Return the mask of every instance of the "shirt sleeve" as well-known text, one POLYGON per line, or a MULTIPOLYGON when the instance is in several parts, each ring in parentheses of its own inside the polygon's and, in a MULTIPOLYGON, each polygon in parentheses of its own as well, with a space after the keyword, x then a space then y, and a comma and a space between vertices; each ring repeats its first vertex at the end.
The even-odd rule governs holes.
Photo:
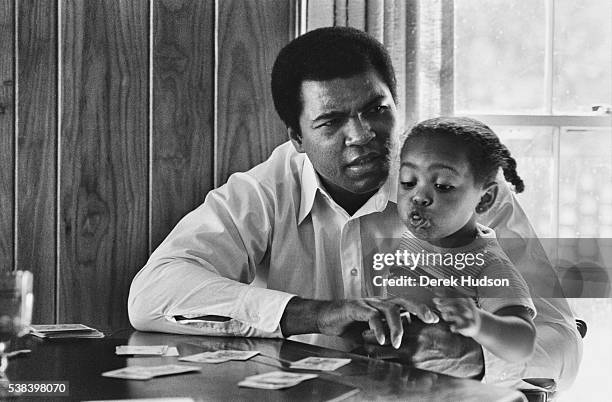
POLYGON ((492 281, 507 281, 507 285, 497 286, 486 286, 478 287, 477 291, 478 295, 478 300, 480 307, 489 312, 493 313, 505 307, 514 306, 521 306, 527 308, 531 314, 531 318, 536 317, 536 309, 532 301, 528 286, 520 275, 515 269, 510 262, 499 259, 494 263, 484 268, 478 278, 485 278, 492 281))
POLYGON ((258 182, 246 173, 232 175, 226 185, 210 192, 201 206, 184 217, 151 256, 147 263, 133 279, 128 300, 128 312, 131 323, 137 330, 192 334, 281 337, 279 322, 287 303, 294 295, 279 291, 252 286, 258 267, 266 263, 266 255, 273 228, 271 222, 273 211, 268 195, 258 182), (209 321, 200 319, 194 320, 176 321, 175 316, 190 318, 208 316, 223 316, 225 320, 209 321))

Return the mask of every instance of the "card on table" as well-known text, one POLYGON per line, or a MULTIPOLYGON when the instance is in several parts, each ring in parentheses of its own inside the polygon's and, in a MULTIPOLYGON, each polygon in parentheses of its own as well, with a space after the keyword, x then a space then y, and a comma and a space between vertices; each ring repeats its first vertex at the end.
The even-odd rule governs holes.
POLYGON ((38 332, 54 332, 77 331, 91 331, 96 329, 84 325, 76 323, 77 324, 56 324, 34 325, 29 326, 33 331, 38 332))
POLYGON ((213 364, 226 362, 231 360, 226 358, 218 358, 213 355, 211 351, 198 354, 192 355, 179 358, 180 361, 184 361, 200 363, 209 363, 213 364))
POLYGON ((82 324, 75 323, 71 324, 55 324, 33 325, 30 326, 31 334, 40 338, 56 339, 71 338, 103 338, 104 334, 96 329, 82 324))
POLYGON ((259 351, 252 351, 230 350, 220 350, 213 352, 205 352, 180 358, 179 360, 184 361, 196 362, 201 363, 219 363, 228 361, 233 360, 238 360, 243 361, 247 360, 260 353, 259 351))
POLYGON ((223 358, 231 360, 239 360, 244 361, 249 359, 260 353, 259 351, 253 351, 231 350, 218 350, 220 351, 213 352, 216 358, 223 358))
POLYGON ((308 374, 279 371, 273 371, 275 372, 270 372, 247 377, 242 381, 238 383, 239 386, 246 387, 264 389, 280 389, 295 386, 303 381, 318 377, 316 374, 308 374))
POLYGON ((127 345, 122 345, 120 346, 116 346, 115 351, 116 355, 148 355, 161 356, 165 354, 168 350, 168 345, 149 345, 145 346, 127 345))
POLYGON ((290 366, 293 369, 301 369, 323 371, 332 371, 337 369, 351 362, 351 359, 345 358, 337 358, 315 357, 309 357, 295 362, 292 362, 290 366))
POLYGON ((179 353, 177 348, 175 347, 168 347, 167 351, 161 356, 168 357, 174 357, 179 356, 179 353))
POLYGON ((115 378, 141 380, 147 380, 155 377, 176 374, 180 374, 193 371, 200 371, 200 367, 183 365, 169 364, 168 365, 152 366, 132 366, 106 372, 102 373, 102 376, 115 378))

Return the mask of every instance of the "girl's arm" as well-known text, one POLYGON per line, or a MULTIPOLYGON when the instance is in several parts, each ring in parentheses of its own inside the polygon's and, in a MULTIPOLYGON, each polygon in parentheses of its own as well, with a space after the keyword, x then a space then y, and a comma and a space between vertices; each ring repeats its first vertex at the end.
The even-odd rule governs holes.
POLYGON ((511 362, 517 362, 527 359, 533 353, 536 333, 534 324, 527 309, 522 306, 509 306, 501 309, 494 313, 488 312, 477 307, 474 301, 470 298, 434 298, 433 300, 441 314, 442 318, 450 324, 451 331, 459 333, 467 337, 471 337, 498 357, 511 362))

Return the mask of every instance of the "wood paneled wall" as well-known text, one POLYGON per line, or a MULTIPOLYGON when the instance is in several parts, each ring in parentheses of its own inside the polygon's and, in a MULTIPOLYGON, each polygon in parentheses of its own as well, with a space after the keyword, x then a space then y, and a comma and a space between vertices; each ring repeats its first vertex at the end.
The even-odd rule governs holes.
POLYGON ((271 66, 277 53, 295 34, 296 0, 0 0, 0 270, 26 269, 35 273, 35 323, 80 322, 104 328, 119 328, 127 325, 126 302, 131 279, 144 264, 149 254, 183 215, 201 203, 210 189, 225 182, 230 173, 245 170, 265 159, 276 145, 286 140, 286 131, 274 111, 269 88, 271 66))

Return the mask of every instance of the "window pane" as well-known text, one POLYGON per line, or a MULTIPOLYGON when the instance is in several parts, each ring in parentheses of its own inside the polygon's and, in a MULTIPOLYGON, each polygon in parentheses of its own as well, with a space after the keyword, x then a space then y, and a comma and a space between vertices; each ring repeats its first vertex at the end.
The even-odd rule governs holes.
POLYGON ((554 57, 554 86, 553 105, 555 113, 578 113, 591 111, 591 106, 598 104, 612 104, 612 2, 608 0, 555 0, 554 57))
POLYGON ((560 207, 559 211, 560 237, 579 237, 590 238, 603 237, 612 238, 612 133, 610 129, 588 130, 566 129, 561 132, 560 155, 560 175, 559 179, 560 191, 559 199, 560 207))
POLYGON ((454 45, 455 69, 455 110, 459 113, 516 113, 535 114, 544 112, 544 95, 545 9, 543 1, 507 0, 462 0, 455 2, 455 41, 454 45))
POLYGON ((561 131, 560 154, 559 199, 559 258, 574 264, 594 264, 601 267, 612 267, 612 253, 610 241, 612 237, 612 181, 612 133, 610 129, 588 130, 566 129, 561 131), (592 242, 591 238, 602 238, 592 242))
POLYGON ((553 127, 517 127, 499 126, 491 128, 497 133, 501 140, 508 148, 517 162, 517 172, 525 184, 525 191, 517 195, 518 200, 527 214, 539 237, 556 237, 555 217, 554 215, 555 189, 554 132, 553 127))

